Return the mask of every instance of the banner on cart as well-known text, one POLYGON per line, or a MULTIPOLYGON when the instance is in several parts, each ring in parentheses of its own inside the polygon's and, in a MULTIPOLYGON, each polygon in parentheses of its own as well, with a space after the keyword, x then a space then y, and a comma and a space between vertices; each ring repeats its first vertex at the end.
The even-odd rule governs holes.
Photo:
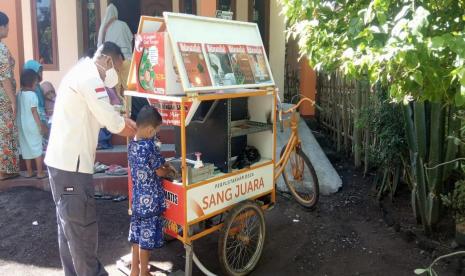
POLYGON ((184 208, 185 196, 185 192, 184 187, 180 184, 173 183, 165 179, 164 178, 163 183, 165 194, 166 210, 164 213, 165 222, 164 225, 164 229, 166 233, 172 235, 170 236, 176 237, 179 233, 179 227, 185 224, 185 212, 184 208))
MULTIPOLYGON (((178 102, 164 101, 148 98, 150 104, 156 107, 162 117, 163 124, 168 125, 181 126, 181 103, 178 102)), ((187 102, 184 105, 186 114, 188 114, 193 102, 187 102)))
POLYGON ((187 218, 189 222, 210 214, 239 202, 270 191, 273 189, 273 171, 274 167, 271 163, 270 165, 265 166, 207 184, 191 189, 187 191, 187 218))

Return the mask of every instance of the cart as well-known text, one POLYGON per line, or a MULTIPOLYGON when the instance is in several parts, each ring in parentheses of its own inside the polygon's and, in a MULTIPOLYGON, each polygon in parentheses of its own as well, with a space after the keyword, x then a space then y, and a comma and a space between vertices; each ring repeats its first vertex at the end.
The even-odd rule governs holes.
MULTIPOLYGON (((134 91, 127 91, 126 96, 144 96, 162 103, 176 104, 180 109, 179 145, 176 146, 176 154, 180 148, 180 158, 168 159, 181 173, 181 178, 176 181, 164 180, 165 195, 167 206, 164 216, 166 220, 165 233, 184 243, 186 248, 186 275, 190 274, 192 261, 192 245, 194 241, 216 231, 220 230, 219 249, 219 258, 224 271, 231 275, 243 275, 249 273, 256 265, 263 249, 265 238, 265 224, 263 211, 273 206, 276 198, 274 180, 274 167, 276 136, 276 93, 274 89, 249 91, 245 90, 231 92, 207 94, 192 96, 172 97, 142 94, 134 91), (223 166, 208 178, 197 182, 192 182, 193 176, 188 165, 194 151, 200 151, 206 157, 203 162, 214 159, 223 162, 223 166), (233 170, 235 145, 245 138, 249 146, 257 148, 261 156, 259 161, 245 168, 233 170), (187 113, 186 107, 198 106, 202 107, 203 103, 209 105, 202 120, 196 120, 195 111, 189 124, 186 123, 187 113), (250 116, 248 120, 235 120, 235 105, 245 103, 250 116), (243 256, 232 258, 243 250, 243 256), (215 153, 218 148, 225 151, 215 153), (219 129, 223 129, 215 133, 210 133, 219 129)), ((238 113, 244 113, 242 109, 238 113)))
MULTIPOLYGON (((176 26, 192 26, 192 32, 200 31, 195 29, 195 24, 223 24, 220 28, 235 29, 231 21, 208 18, 198 18, 194 16, 165 13, 165 20, 152 17, 142 17, 138 33, 165 29, 163 22, 171 20, 171 25, 166 23, 174 54, 174 62, 179 72, 183 91, 178 95, 172 95, 140 92, 136 91, 137 76, 137 66, 133 62, 128 83, 129 90, 125 92, 125 97, 144 97, 159 110, 165 121, 172 125, 175 134, 174 157, 167 159, 181 172, 177 178, 163 180, 167 208, 164 214, 165 220, 165 233, 185 244, 186 254, 185 275, 191 275, 193 259, 200 269, 209 274, 193 255, 193 242, 214 232, 219 231, 218 255, 223 272, 228 275, 246 275, 254 269, 260 258, 265 242, 265 226, 264 211, 273 207, 276 200, 275 180, 282 172, 287 185, 292 187, 291 181, 292 167, 287 171, 285 167, 291 154, 301 155, 298 136, 292 136, 287 148, 282 151, 285 161, 276 162, 277 107, 278 103, 277 93, 268 63, 265 59, 271 85, 253 84, 234 86, 212 84, 207 87, 189 87, 189 79, 182 69, 182 56, 174 50, 181 36, 175 32, 176 26), (202 168, 194 168, 198 158, 201 152, 202 168)), ((247 27, 248 36, 258 36, 257 41, 261 42, 257 26, 250 23, 236 23, 247 27)), ((293 133, 297 131, 293 114, 293 133)), ((293 189, 293 194, 299 194, 298 190, 293 189)), ((211 25, 212 33, 217 26, 211 25)), ((311 202, 312 206, 316 203, 314 197, 311 202)), ((309 166, 307 157, 304 165, 309 166)), ((316 176, 312 174, 313 179, 317 182, 316 176)), ((129 183, 130 192, 133 184, 129 183)))

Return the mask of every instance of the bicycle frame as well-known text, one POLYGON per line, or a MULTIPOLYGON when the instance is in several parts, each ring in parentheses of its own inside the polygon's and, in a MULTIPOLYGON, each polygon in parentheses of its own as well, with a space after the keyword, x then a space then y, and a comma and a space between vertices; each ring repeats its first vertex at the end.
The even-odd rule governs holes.
POLYGON ((275 165, 275 169, 274 180, 276 181, 280 176, 283 172, 286 165, 293 150, 300 146, 301 142, 300 138, 298 134, 298 130, 299 116, 296 110, 303 102, 308 101, 313 104, 314 103, 311 99, 307 98, 303 98, 294 106, 288 110, 284 111, 280 110, 279 118, 282 122, 282 113, 286 114, 291 113, 290 124, 291 133, 290 137, 283 154, 279 161, 275 165))
POLYGON ((275 172, 274 177, 275 181, 279 178, 283 171, 289 160, 290 155, 293 150, 300 145, 301 141, 300 142, 300 138, 298 135, 298 121, 299 117, 296 112, 295 109, 292 113, 290 123, 291 134, 287 144, 284 152, 282 156, 278 162, 275 166, 275 172))

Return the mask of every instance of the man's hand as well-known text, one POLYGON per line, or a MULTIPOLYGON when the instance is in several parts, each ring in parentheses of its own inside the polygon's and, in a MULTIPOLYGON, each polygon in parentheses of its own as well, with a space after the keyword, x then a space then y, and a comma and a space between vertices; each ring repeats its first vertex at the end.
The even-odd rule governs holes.
POLYGON ((123 130, 119 133, 117 135, 128 137, 134 136, 136 133, 136 123, 132 120, 128 118, 124 118, 125 122, 125 126, 123 130))

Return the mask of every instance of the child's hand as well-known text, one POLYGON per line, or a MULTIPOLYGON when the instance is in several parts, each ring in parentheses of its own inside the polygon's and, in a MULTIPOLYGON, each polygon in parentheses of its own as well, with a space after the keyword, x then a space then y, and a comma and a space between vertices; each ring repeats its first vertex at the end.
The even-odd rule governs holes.
POLYGON ((47 137, 48 131, 47 125, 46 127, 45 124, 41 124, 41 128, 40 131, 41 135, 45 137, 46 135, 47 137))
POLYGON ((168 163, 168 168, 175 174, 177 174, 177 170, 176 169, 173 165, 169 164, 168 163))

